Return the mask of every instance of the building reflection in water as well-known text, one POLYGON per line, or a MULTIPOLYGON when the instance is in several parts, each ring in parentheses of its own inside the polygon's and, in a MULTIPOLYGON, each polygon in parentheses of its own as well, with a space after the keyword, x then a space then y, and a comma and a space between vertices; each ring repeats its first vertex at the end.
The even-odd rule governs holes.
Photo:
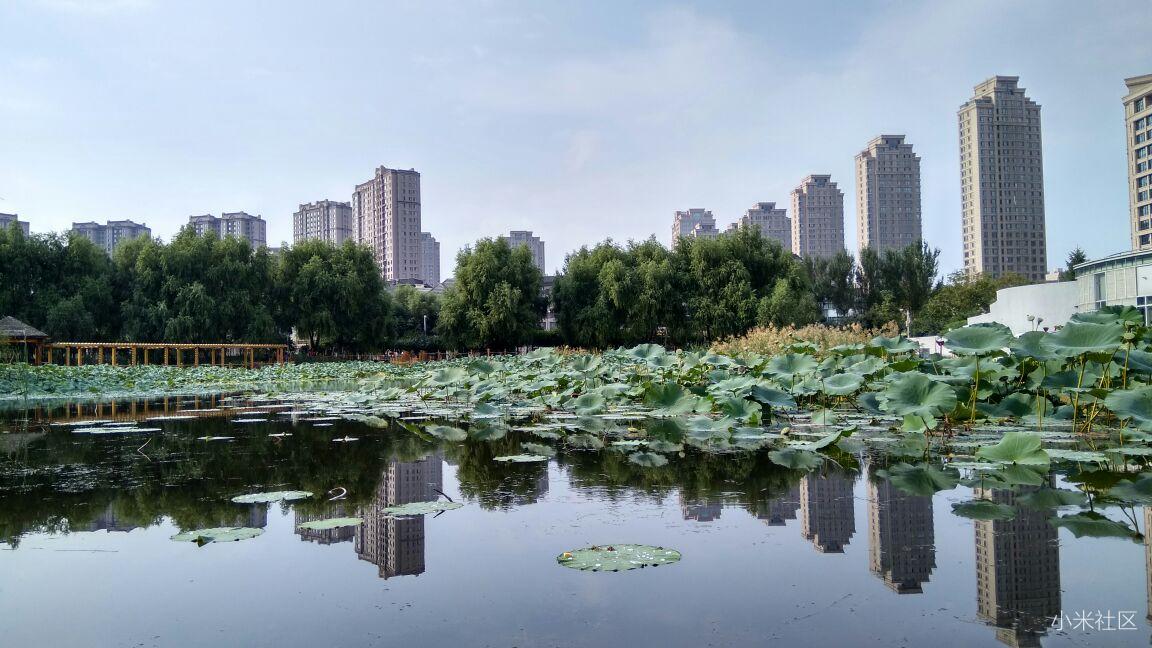
POLYGON ((294 508, 294 523, 295 533, 300 537, 301 541, 310 542, 325 545, 335 544, 353 540, 357 527, 353 526, 347 526, 328 529, 308 529, 300 528, 301 524, 308 522, 355 516, 349 514, 345 506, 337 505, 318 513, 305 513, 294 508))
POLYGON ((1016 491, 997 489, 975 489, 974 497, 1017 507, 1016 517, 1008 520, 974 520, 975 531, 978 608, 979 617, 997 627, 996 638, 1008 646, 1040 646, 1040 641, 1060 612, 1061 599, 1058 531, 1047 521, 1055 512, 1051 509, 1037 509, 1015 504, 1019 495, 1036 491, 1040 487, 1021 487, 1016 491))
POLYGON ((689 498, 681 491, 679 495, 683 519, 701 522, 710 522, 719 519, 722 513, 723 503, 719 497, 689 498))
POLYGON ((1152 506, 1143 506, 1144 530, 1145 556, 1146 560, 1146 574, 1147 596, 1148 606, 1147 619, 1152 622, 1152 506))
POLYGON ((92 532, 102 530, 110 532, 128 532, 140 527, 138 525, 122 521, 116 512, 113 503, 109 503, 103 512, 93 520, 85 528, 71 529, 74 531, 88 531, 92 532))
POLYGON ((871 572, 884 581, 889 588, 900 594, 922 593, 922 584, 928 581, 935 564, 935 554, 932 497, 905 493, 885 480, 870 480, 868 484, 869 512, 869 565, 871 572))
POLYGON ((801 504, 800 486, 792 486, 784 495, 770 499, 757 507, 755 517, 763 521, 770 526, 785 526, 787 520, 796 520, 801 504))
POLYGON ((425 539, 425 516, 398 518, 380 513, 383 508, 404 504, 437 500, 442 486, 442 456, 439 451, 422 460, 409 462, 391 461, 382 474, 373 502, 360 512, 364 522, 354 530, 354 547, 359 559, 378 565, 380 578, 408 575, 419 575, 425 571, 424 543, 425 539))
POLYGON ((824 475, 810 473, 801 480, 800 491, 800 511, 803 537, 812 542, 815 548, 822 553, 842 553, 855 531, 853 485, 855 476, 836 472, 830 472, 824 475))

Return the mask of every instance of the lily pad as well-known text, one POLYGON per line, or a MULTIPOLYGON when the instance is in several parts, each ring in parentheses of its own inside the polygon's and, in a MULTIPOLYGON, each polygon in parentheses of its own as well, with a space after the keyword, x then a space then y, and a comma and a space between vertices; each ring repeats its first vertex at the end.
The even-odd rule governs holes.
POLYGON ((309 521, 297 525, 297 528, 312 530, 325 530, 344 527, 357 526, 363 523, 363 518, 353 517, 342 517, 320 520, 309 521))
POLYGON ((193 542, 201 546, 215 542, 224 542, 237 541, 257 537, 264 533, 264 529, 241 527, 220 527, 218 528, 210 528, 184 532, 171 536, 171 540, 183 542, 193 542))
POLYGON ((440 425, 429 425, 424 428, 425 432, 435 437, 448 441, 462 441, 466 439, 468 435, 466 431, 459 427, 440 425))
POLYGON ((1037 434, 1021 432, 1007 432, 998 444, 980 448, 976 454, 977 458, 995 461, 1028 465, 1041 465, 1050 463, 1049 455, 1041 446, 1041 439, 1037 434))
POLYGON ((386 508, 380 509, 381 513, 394 517, 401 517, 422 515, 430 513, 437 513, 443 511, 458 509, 463 507, 463 503, 444 501, 434 501, 430 502, 418 502, 399 505, 386 508))
POLYGON ((959 483, 959 474, 953 470, 942 469, 930 464, 911 465, 906 463, 902 463, 891 466, 886 470, 877 471, 877 475, 889 481, 893 486, 906 493, 913 495, 930 496, 937 492, 954 488, 959 483))
POLYGON ((794 470, 812 471, 823 463, 823 457, 818 453, 802 449, 789 447, 769 452, 768 456, 771 461, 776 464, 794 470))
POLYGON ((681 552, 656 546, 632 544, 594 546, 563 553, 556 558, 560 565, 572 569, 596 572, 609 571, 616 572, 671 564, 681 561, 681 552))
POLYGON ((514 463, 545 462, 551 458, 547 456, 528 454, 520 454, 518 455, 509 455, 494 457, 494 461, 514 463))
POLYGON ((1126 524, 1109 519, 1098 513, 1089 511, 1079 513, 1051 519, 1048 523, 1059 528, 1067 528, 1076 537, 1117 537, 1121 538, 1138 539, 1141 535, 1126 524))
POLYGON ((634 452, 628 456, 629 462, 645 467, 659 467, 668 464, 668 459, 662 455, 652 452, 634 452))
POLYGON ((1017 513, 1015 507, 1004 504, 1000 504, 984 498, 970 501, 953 504, 953 513, 962 517, 979 520, 1005 520, 1014 518, 1017 513))
POLYGON ((242 495, 231 498, 231 502, 242 504, 269 503, 284 501, 292 501, 309 498, 313 496, 313 492, 303 491, 275 491, 273 492, 260 492, 242 495))

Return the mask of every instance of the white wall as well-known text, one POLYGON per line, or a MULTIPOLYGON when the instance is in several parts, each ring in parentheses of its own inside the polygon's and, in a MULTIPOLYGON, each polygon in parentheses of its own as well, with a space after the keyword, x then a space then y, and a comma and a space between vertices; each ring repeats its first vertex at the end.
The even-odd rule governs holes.
POLYGON ((1005 288, 997 291, 997 298, 991 305, 989 313, 975 316, 968 319, 968 324, 995 322, 1007 325, 1016 336, 1028 331, 1065 324, 1073 314, 1077 312, 1078 295, 1077 283, 1073 281, 1035 284, 1005 288), (1037 326, 1035 322, 1028 321, 1028 316, 1043 318, 1043 322, 1037 326))

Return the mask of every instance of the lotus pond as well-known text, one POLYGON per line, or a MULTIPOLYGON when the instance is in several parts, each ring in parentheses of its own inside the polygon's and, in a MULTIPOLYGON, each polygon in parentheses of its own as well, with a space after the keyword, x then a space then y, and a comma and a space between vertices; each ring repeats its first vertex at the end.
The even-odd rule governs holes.
POLYGON ((880 338, 867 345, 818 350, 800 342, 785 355, 734 357, 669 351, 650 345, 591 356, 542 351, 523 356, 399 367, 361 363, 198 374, 193 368, 0 368, 0 382, 12 396, 0 422, 0 596, 6 620, 2 644, 79 646, 266 645, 696 646, 707 645, 1144 645, 1149 642, 1152 546, 1144 537, 1152 520, 1152 355, 1129 313, 1084 316, 1055 333, 1014 337, 999 326, 965 327, 945 337, 954 357, 918 357, 909 340, 880 338))

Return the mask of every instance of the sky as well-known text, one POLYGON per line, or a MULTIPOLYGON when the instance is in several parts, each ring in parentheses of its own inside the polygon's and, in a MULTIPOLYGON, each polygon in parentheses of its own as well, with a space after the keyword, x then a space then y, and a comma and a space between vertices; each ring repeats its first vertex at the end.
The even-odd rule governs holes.
POLYGON ((167 240, 194 214, 246 211, 267 219, 269 245, 292 240, 292 214, 301 202, 344 200, 381 165, 422 173, 422 226, 441 242, 442 277, 451 276, 457 250, 479 239, 523 228, 546 241, 548 272, 561 268, 567 252, 605 240, 656 239, 669 244, 674 210, 711 208, 721 230, 760 200, 788 206, 790 191, 808 174, 829 173, 844 192, 846 246, 855 251, 855 155, 878 134, 905 134, 922 160, 923 237, 940 250, 943 273, 961 267, 959 153, 956 112, 978 83, 996 74, 1016 76, 1042 110, 1049 268, 1057 268, 1076 245, 1095 258, 1128 248, 1128 206, 1122 99, 1125 78, 1152 72, 1148 0, 1018 2, 991 0, 904 2, 626 2, 249 0, 3 0, 0 11, 0 212, 16 212, 37 232, 66 230, 73 221, 132 219, 167 240))

